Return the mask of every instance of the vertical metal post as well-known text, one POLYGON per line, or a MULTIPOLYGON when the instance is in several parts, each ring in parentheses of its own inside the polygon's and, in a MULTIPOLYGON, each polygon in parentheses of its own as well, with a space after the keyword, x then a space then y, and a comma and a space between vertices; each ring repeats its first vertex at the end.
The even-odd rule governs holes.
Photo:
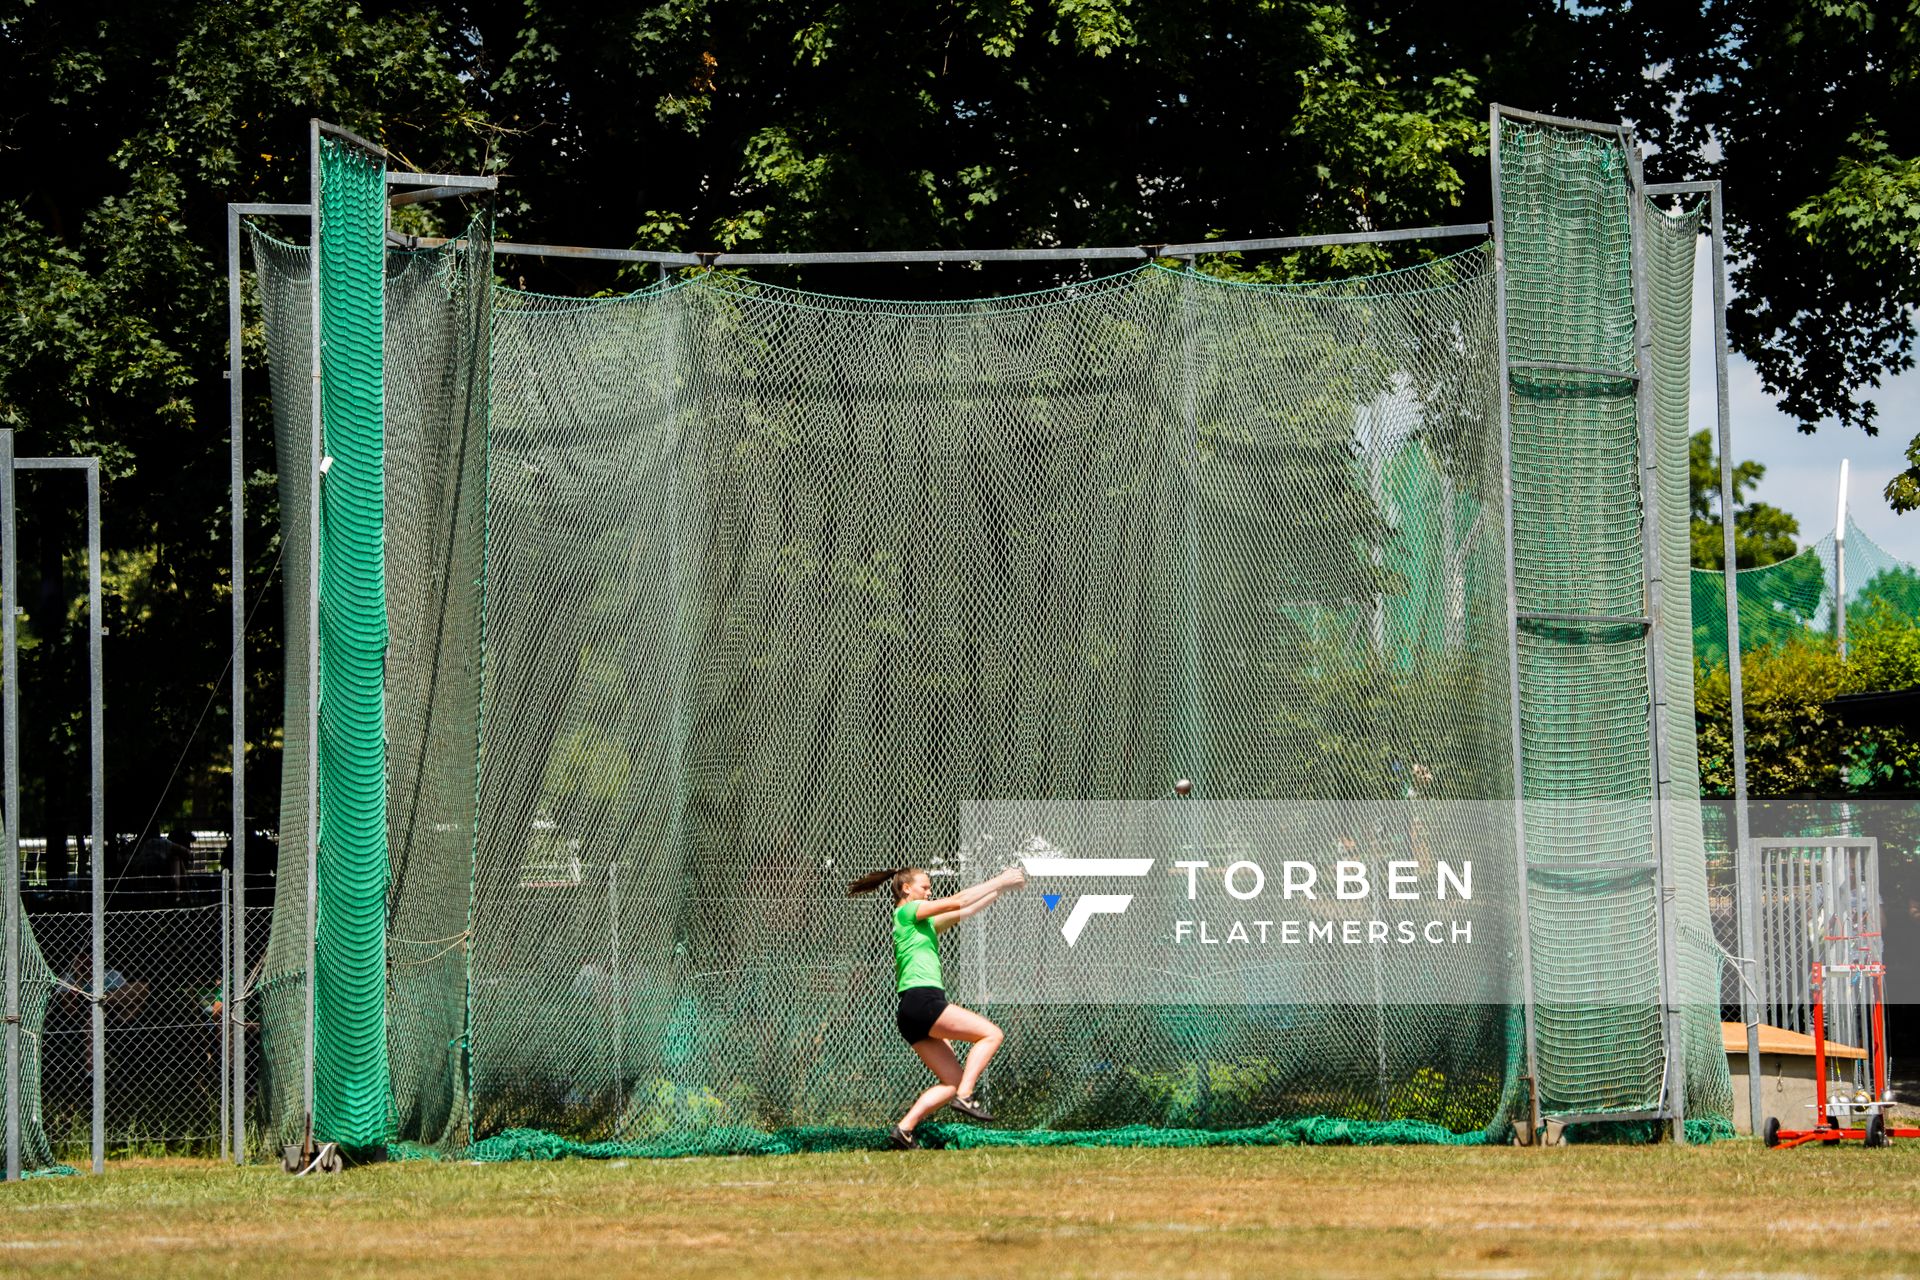
POLYGON ((1850 460, 1843 458, 1840 465, 1835 529, 1836 549, 1834 599, 1837 645, 1840 658, 1844 661, 1848 656, 1846 604, 1847 590, 1845 556, 1847 518, 1847 496, 1850 460))
POLYGON ((245 905, 247 822, 246 777, 246 632, 243 352, 240 211, 229 204, 227 222, 227 282, 229 358, 230 504, 231 667, 230 700, 232 781, 230 826, 232 888, 231 951, 222 958, 229 975, 222 1008, 223 1042, 226 1049, 225 1075, 232 1083, 230 1094, 231 1118, 222 1121, 232 1135, 230 1151, 235 1163, 245 1163, 245 1042, 246 920, 245 905))
POLYGON ((1739 942, 1747 972, 1742 987, 1743 1018, 1746 1028, 1751 1132, 1760 1133, 1762 1126, 1759 1033, 1759 873, 1749 846, 1750 835, 1738 581, 1726 324, 1726 278, 1722 190, 1717 180, 1709 189, 1712 301, 1717 436, 1720 456, 1720 504, 1723 527, 1723 553, 1734 793, 1736 907, 1739 942))
POLYGON ((1518 611, 1515 539, 1513 449, 1511 419, 1508 318, 1500 107, 1496 105, 1490 110, 1490 151, 1501 462, 1505 555, 1505 573, 1517 906, 1526 1066, 1531 1087, 1528 1142, 1539 1131, 1541 1120, 1539 1102, 1542 1091, 1538 1065, 1535 1001, 1532 965, 1521 708, 1521 683, 1518 646, 1518 611))
POLYGON ((17 648, 16 575, 17 570, 14 441, 12 429, 0 429, 0 651, 0 683, 4 684, 4 699, 0 699, 4 757, 4 780, 0 784, 0 803, 4 833, 0 838, 0 859, 4 859, 6 882, 0 889, 5 895, 5 1179, 12 1182, 22 1177, 22 1116, 20 1042, 20 971, 22 952, 22 905, 20 896, 19 817, 19 681, 17 648))
POLYGON ((318 834, 317 792, 318 788, 319 720, 318 711, 321 500, 323 441, 322 394, 322 324, 321 163, 319 120, 310 121, 310 192, 311 210, 310 285, 311 325, 311 388, 308 473, 309 480, 307 633, 308 637, 306 804, 305 1030, 302 1068, 305 1150, 310 1158, 314 1143, 317 884, 318 834))
POLYGON ((230 869, 222 868, 219 905, 221 960, 221 979, 217 998, 219 1007, 217 1017, 220 1066, 220 1158, 224 1160, 230 1157, 231 1100, 228 1002, 231 998, 232 982, 230 967, 231 953, 231 928, 230 897, 232 885, 230 869))
POLYGON ((1650 299, 1647 277, 1647 207, 1640 150, 1628 130, 1620 133, 1629 168, 1630 269, 1635 338, 1636 403, 1639 432, 1642 536, 1648 619, 1646 646, 1649 689, 1649 742, 1652 761, 1654 813, 1652 827, 1656 868, 1665 1088, 1661 1104, 1670 1116, 1674 1141, 1685 1143, 1685 1059, 1678 999, 1676 907, 1672 855, 1670 764, 1665 722, 1668 709, 1663 653, 1665 589, 1661 568, 1659 516, 1658 447, 1654 424, 1650 299))
MULTIPOLYGON (((1184 258, 1180 280, 1181 329, 1182 422, 1184 453, 1188 469, 1184 508, 1184 566, 1183 691, 1185 695, 1183 747, 1188 757, 1175 772, 1204 782, 1201 764, 1201 717, 1198 675, 1198 625, 1197 500, 1199 480, 1196 368, 1196 319, 1193 309, 1193 258, 1184 258)), ((1191 816, 1198 817, 1199 809, 1195 806, 1191 816)), ((1190 824, 1189 835, 1196 834, 1190 824)))
MULTIPOLYGON (((1186 757, 1175 772, 1197 781, 1206 796, 1202 697, 1198 673, 1199 581, 1197 512, 1201 462, 1198 447, 1197 394, 1197 319, 1194 312, 1194 258, 1184 257, 1179 279, 1181 323, 1182 424, 1186 479, 1183 495, 1183 568, 1181 598, 1183 607, 1182 650, 1184 707, 1181 747, 1186 757)), ((1190 857, 1198 857, 1205 842, 1203 805, 1182 806, 1190 857)), ((1198 1073, 1198 1110, 1203 1120, 1211 1111, 1211 1075, 1203 1064, 1198 1073)))
POLYGON ((624 1020, 627 1006, 626 991, 621 967, 620 948, 620 922, 617 880, 618 863, 616 859, 608 865, 608 891, 610 934, 610 975, 613 986, 614 1001, 612 1010, 614 1050, 614 1064, 613 1081, 617 1098, 624 1097, 624 1020))
POLYGON ((98 459, 87 459, 85 474, 88 529, 88 604, 89 730, 92 856, 90 860, 93 998, 90 1002, 92 1040, 91 1159, 94 1173, 104 1173, 105 1099, 106 1058, 104 1006, 105 940, 104 935, 106 835, 104 809, 105 779, 103 641, 101 487, 98 459))

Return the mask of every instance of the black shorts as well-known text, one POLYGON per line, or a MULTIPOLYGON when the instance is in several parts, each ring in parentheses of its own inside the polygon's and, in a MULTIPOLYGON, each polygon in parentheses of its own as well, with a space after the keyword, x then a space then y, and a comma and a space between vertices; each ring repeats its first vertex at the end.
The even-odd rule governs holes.
POLYGON ((930 1038, 933 1025, 948 1005, 944 990, 938 987, 913 987, 900 992, 896 1021, 899 1032, 910 1046, 930 1038))

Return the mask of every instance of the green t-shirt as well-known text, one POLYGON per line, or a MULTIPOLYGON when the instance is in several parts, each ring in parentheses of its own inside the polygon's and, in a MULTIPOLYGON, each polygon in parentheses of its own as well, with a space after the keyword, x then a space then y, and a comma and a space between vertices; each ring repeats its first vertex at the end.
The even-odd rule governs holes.
POLYGON ((938 952, 937 935, 931 918, 920 920, 915 919, 918 902, 909 900, 898 905, 893 914, 893 939, 896 958, 897 992, 917 987, 944 988, 938 952))

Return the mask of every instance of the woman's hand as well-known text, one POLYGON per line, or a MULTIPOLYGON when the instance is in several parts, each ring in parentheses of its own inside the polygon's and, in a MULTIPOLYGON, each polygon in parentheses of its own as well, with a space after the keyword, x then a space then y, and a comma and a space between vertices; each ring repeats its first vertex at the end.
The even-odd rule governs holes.
POLYGON ((1018 864, 1014 864, 1002 871, 996 878, 997 883, 1008 889, 1014 889, 1024 886, 1027 882, 1027 877, 1023 868, 1018 864))

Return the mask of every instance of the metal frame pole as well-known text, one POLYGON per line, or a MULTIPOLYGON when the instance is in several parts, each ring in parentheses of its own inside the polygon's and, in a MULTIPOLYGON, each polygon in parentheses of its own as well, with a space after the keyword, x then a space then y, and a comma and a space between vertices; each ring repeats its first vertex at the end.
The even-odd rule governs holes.
POLYGON ((232 1141, 227 1151, 237 1163, 245 1163, 244 1119, 245 1099, 244 1027, 240 989, 245 980, 245 847, 248 833, 246 783, 245 633, 246 629, 243 356, 243 321, 241 281, 240 207, 229 204, 227 222, 230 472, 230 567, 232 650, 230 697, 232 779, 230 829, 231 850, 231 947, 222 958, 229 977, 223 991, 222 1018, 223 1078, 231 1080, 230 1117, 223 1117, 223 1130, 231 1131, 232 1141))
POLYGON ((20 894, 19 819, 19 680, 17 647, 16 574, 17 565, 14 448, 13 430, 0 428, 0 680, 4 685, 0 706, 5 759, 0 795, 4 833, 0 838, 0 858, 4 858, 6 882, 0 889, 5 895, 5 1179, 16 1182, 22 1176, 22 1108, 20 1066, 20 970, 22 951, 22 904, 20 894))
POLYGON ((219 907, 222 976, 218 996, 218 1043, 220 1067, 220 1157, 223 1162, 231 1156, 231 1095, 229 1027, 226 1004, 231 992, 231 873, 229 868, 222 868, 219 907))
MULTIPOLYGON (((18 471, 80 470, 84 473, 87 519, 87 606, 89 686, 88 716, 91 829, 90 882, 91 977, 90 981, 91 1077, 90 1153, 93 1173, 104 1172, 105 1049, 104 996, 105 819, 104 714, 101 501, 98 458, 49 458, 12 456, 9 445, 8 502, 12 501, 18 471)), ((10 517, 6 528, 9 536, 14 529, 10 517)))
POLYGON ((1540 1130, 1541 1120, 1534 983, 1532 965, 1521 707, 1521 683, 1518 648, 1519 611, 1517 590, 1508 321, 1501 136, 1503 108, 1496 104, 1490 111, 1490 159, 1498 372, 1498 387, 1505 556, 1505 572, 1517 907, 1526 1065, 1529 1082, 1529 1144, 1540 1130))
POLYGON ((306 878, 304 1043, 302 1061, 304 1151, 310 1158, 314 1140, 318 818, 317 805, 319 734, 318 712, 321 497, 323 446, 321 300, 322 288, 320 120, 310 121, 310 197, 312 230, 310 251, 311 385, 308 474, 309 484, 308 542, 308 647, 307 714, 308 746, 305 772, 306 878))
POLYGON ((106 845, 104 803, 105 774, 102 579, 101 481, 98 459, 86 459, 85 474, 88 529, 89 746, 90 756, 92 856, 90 860, 92 929, 92 1100, 91 1158, 94 1173, 104 1173, 105 1102, 104 935, 105 886, 104 867, 106 845))
POLYGON ((614 1051, 613 1074, 614 1093, 617 1101, 625 1099, 624 1076, 625 1061, 624 1023, 627 1007, 627 998, 620 957, 620 919, 617 877, 619 863, 617 859, 608 864, 608 889, 610 952, 610 978, 613 990, 612 1010, 614 1051))
POLYGON ((1649 690, 1649 734, 1655 812, 1652 826, 1656 872, 1656 900, 1660 948, 1660 990, 1664 1052, 1662 1109, 1670 1114, 1674 1141, 1685 1144, 1685 1061, 1678 999, 1677 946, 1673 877, 1670 753, 1665 724, 1668 702, 1662 652, 1665 589, 1660 556, 1658 443, 1655 430, 1652 374, 1650 297, 1647 276, 1647 202, 1640 149, 1629 132, 1622 130, 1622 142, 1628 160, 1630 260, 1636 376, 1636 411, 1640 449, 1641 519, 1648 626, 1645 636, 1649 690))
POLYGON ((245 704, 246 648, 244 413, 244 319, 241 271, 241 218, 248 216, 312 216, 311 204, 238 203, 227 206, 228 361, 230 454, 230 562, 232 653, 230 693, 232 780, 231 818, 232 858, 232 949, 225 962, 229 976, 223 1011, 230 1057, 232 1157, 237 1165, 245 1163, 247 950, 246 919, 246 850, 248 831, 245 770, 247 721, 245 704))
MULTIPOLYGON (((500 241, 493 245, 494 254, 655 264, 661 267, 717 267, 839 265, 897 265, 937 263, 1062 262, 1109 260, 1143 262, 1158 258, 1191 258, 1195 255, 1294 249, 1484 236, 1490 231, 1487 222, 1357 232, 1157 245, 1090 247, 769 253, 689 252, 600 248, 500 241)), ((389 243, 405 248, 435 248, 451 242, 447 238, 389 234, 389 243)), ((470 194, 467 189, 447 188, 449 194, 470 194)))
POLYGON ((1738 932, 1748 974, 1742 988, 1748 1066, 1750 1127, 1755 1134, 1761 1130, 1762 1088, 1760 1076, 1758 961, 1760 947, 1758 923, 1759 875, 1749 846, 1750 834, 1738 582, 1726 323, 1726 262, 1721 184, 1715 180, 1708 188, 1711 248, 1712 310, 1715 369, 1716 423, 1720 457, 1720 499, 1723 529, 1723 550, 1734 790, 1736 901, 1738 932))

